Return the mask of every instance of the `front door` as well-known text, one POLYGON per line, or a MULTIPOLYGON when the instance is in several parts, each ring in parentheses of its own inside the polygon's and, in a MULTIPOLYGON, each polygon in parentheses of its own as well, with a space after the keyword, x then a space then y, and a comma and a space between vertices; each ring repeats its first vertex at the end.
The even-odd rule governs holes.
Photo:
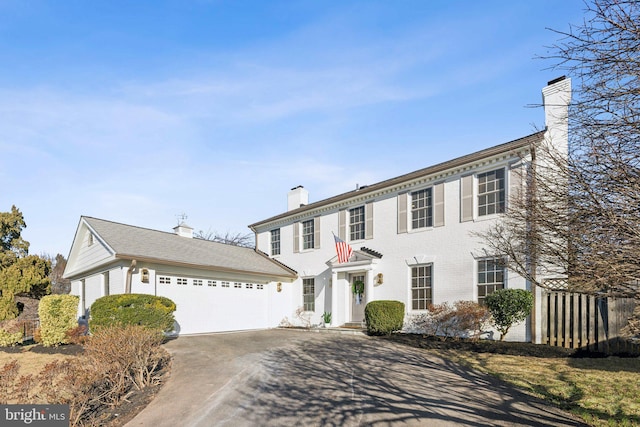
POLYGON ((351 306, 351 322, 364 322, 364 309, 366 304, 365 283, 365 275, 353 274, 350 279, 350 291, 352 303, 351 306), (358 292, 353 292, 355 288, 358 292))

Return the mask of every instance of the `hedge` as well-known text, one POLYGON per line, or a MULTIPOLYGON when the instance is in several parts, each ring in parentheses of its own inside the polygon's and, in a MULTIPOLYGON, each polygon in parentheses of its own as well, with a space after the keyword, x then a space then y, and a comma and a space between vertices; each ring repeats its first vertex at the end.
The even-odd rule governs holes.
POLYGON ((383 300, 378 301, 373 301, 368 303, 365 308, 365 318, 367 325, 367 332, 371 335, 385 335, 402 329, 403 325, 405 310, 404 303, 399 301, 383 300))
POLYGON ((23 339, 23 335, 22 331, 12 332, 0 328, 0 347, 5 347, 14 346, 21 343, 23 339))
POLYGON ((69 341, 66 333, 77 326, 77 316, 79 297, 72 295, 48 295, 41 298, 38 308, 38 312, 40 320, 40 334, 43 346, 55 346, 61 344, 67 344, 69 341))
POLYGON ((89 327, 92 332, 102 327, 117 325, 141 325, 167 332, 173 329, 175 319, 173 314, 176 309, 175 303, 168 298, 146 294, 118 294, 101 297, 91 305, 89 327))

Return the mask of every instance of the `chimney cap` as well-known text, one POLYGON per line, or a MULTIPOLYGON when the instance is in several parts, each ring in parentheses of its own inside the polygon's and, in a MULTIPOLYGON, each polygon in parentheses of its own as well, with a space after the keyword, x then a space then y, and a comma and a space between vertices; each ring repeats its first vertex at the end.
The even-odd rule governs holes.
POLYGON ((566 79, 566 75, 564 75, 559 77, 558 77, 549 81, 548 81, 547 85, 549 86, 564 80, 566 79))
POLYGON ((291 191, 301 188, 305 188, 301 185, 298 185, 298 186, 291 188, 291 191))

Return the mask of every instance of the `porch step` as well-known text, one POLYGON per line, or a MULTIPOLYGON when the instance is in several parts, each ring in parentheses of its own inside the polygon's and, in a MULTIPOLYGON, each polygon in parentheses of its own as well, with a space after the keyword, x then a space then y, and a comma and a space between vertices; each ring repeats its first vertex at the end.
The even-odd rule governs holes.
POLYGON ((348 322, 341 326, 340 325, 341 328, 354 329, 362 329, 366 328, 366 326, 364 322, 348 322))

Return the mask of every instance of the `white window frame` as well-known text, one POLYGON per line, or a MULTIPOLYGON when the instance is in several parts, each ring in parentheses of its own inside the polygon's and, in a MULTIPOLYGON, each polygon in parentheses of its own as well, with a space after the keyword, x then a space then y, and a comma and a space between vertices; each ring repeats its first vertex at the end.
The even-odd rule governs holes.
POLYGON ((365 205, 349 209, 349 241, 353 241, 364 240, 366 236, 366 230, 365 205))
POLYGON ((313 218, 308 220, 301 222, 301 226, 302 230, 301 234, 302 242, 302 249, 305 250, 314 249, 315 245, 315 225, 314 227, 315 222, 313 218))
POLYGON ((281 233, 280 228, 278 228, 270 231, 270 238, 271 254, 272 256, 281 254, 281 233), (278 237, 275 240, 274 237, 278 237))
POLYGON ((429 263, 427 264, 418 264, 410 266, 410 305, 412 311, 423 311, 428 309, 429 305, 433 304, 434 274, 433 263, 429 263), (428 286, 418 286, 421 279, 424 280, 428 280, 428 286), (428 274, 413 274, 418 273, 423 269, 428 269, 428 274), (415 292, 418 292, 417 298, 415 292), (418 304, 416 308, 416 301, 418 304))
POLYGON ((503 258, 497 256, 495 257, 487 257, 478 259, 476 264, 477 272, 476 270, 477 299, 479 304, 484 304, 484 300, 486 296, 500 289, 506 289, 507 281, 506 269, 503 258))
POLYGON ((315 278, 303 278, 303 284, 302 288, 303 298, 303 310, 307 312, 315 312, 315 278))
POLYGON ((410 192, 410 219, 411 229, 414 230, 429 228, 433 227, 433 189, 430 187, 410 192), (425 221, 423 225, 419 224, 421 221, 425 221), (424 197, 417 198, 421 195, 424 195, 424 197))
POLYGON ((507 181, 506 176, 507 174, 505 168, 503 167, 476 174, 475 179, 475 183, 476 197, 474 198, 476 202, 476 213, 479 218, 497 214, 504 213, 506 208, 506 187, 507 181), (503 175, 482 183, 483 178, 488 177, 493 174, 498 175, 503 175), (480 190, 484 185, 484 191, 480 190))

